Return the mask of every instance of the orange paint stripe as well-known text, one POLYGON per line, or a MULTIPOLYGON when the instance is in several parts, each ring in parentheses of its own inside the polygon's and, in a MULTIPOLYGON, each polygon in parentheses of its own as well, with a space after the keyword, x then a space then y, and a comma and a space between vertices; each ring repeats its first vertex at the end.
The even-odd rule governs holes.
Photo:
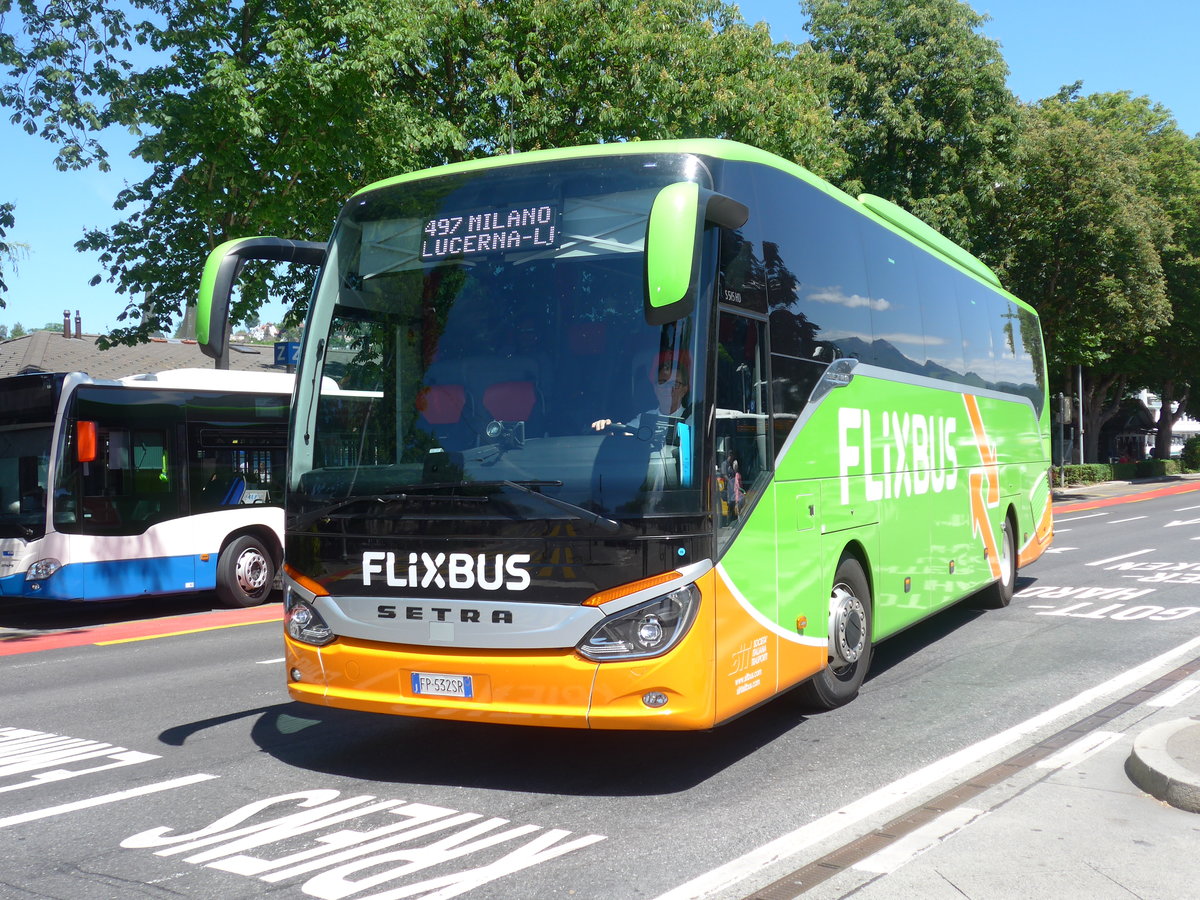
POLYGON ((200 632, 244 625, 262 624, 282 621, 282 605, 267 608, 257 607, 246 609, 230 610, 145 621, 103 625, 52 633, 33 635, 22 634, 0 635, 0 656, 92 645, 104 646, 119 643, 200 632))

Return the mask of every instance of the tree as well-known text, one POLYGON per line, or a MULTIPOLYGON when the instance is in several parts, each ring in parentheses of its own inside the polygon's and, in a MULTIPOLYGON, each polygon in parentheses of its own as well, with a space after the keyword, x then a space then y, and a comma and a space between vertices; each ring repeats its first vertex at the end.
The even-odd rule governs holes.
POLYGON ((997 43, 977 31, 988 20, 958 0, 803 0, 800 7, 808 15, 813 47, 832 62, 831 93, 838 138, 850 161, 843 187, 852 194, 868 191, 896 202, 969 249, 982 250, 976 223, 982 214, 996 205, 995 187, 1004 181, 1017 130, 1018 104, 1006 85, 1008 70, 997 43))
POLYGON ((1142 381, 1160 396, 1161 402, 1156 438, 1155 455, 1166 459, 1171 455, 1174 424, 1187 412, 1197 413, 1196 400, 1200 398, 1200 138, 1187 136, 1171 121, 1147 138, 1146 161, 1153 183, 1153 191, 1171 226, 1170 236, 1160 251, 1167 297, 1173 312, 1172 322, 1160 339, 1149 344, 1140 356, 1142 381))
MULTIPOLYGON (((12 228, 15 224, 13 203, 0 204, 0 263, 6 260, 11 264, 15 262, 14 257, 14 248, 6 240, 7 230, 12 228)), ((4 308, 6 304, 5 295, 8 289, 4 279, 4 267, 0 265, 0 308, 4 308)))
POLYGON ((1173 426, 1187 409, 1194 387, 1200 385, 1197 356, 1200 351, 1200 203, 1200 142, 1181 132, 1168 109, 1146 97, 1135 97, 1128 91, 1077 96, 1079 84, 1063 90, 1064 110, 1099 128, 1121 145, 1123 153, 1140 168, 1139 194, 1160 209, 1167 227, 1153 232, 1162 271, 1164 292, 1172 314, 1170 324, 1131 348, 1133 368, 1131 388, 1148 388, 1159 396, 1161 403, 1156 426, 1155 455, 1164 459, 1171 455, 1173 426))
POLYGON ((1115 412, 1137 370, 1136 356, 1149 338, 1164 330, 1171 317, 1159 251, 1170 232, 1168 220, 1149 192, 1142 162, 1130 153, 1126 136, 1092 122, 1073 106, 1072 88, 1062 95, 1027 108, 1015 162, 1014 177, 1000 189, 1001 205, 993 223, 999 238, 1000 272, 1008 288, 1039 310, 1048 351, 1052 381, 1071 391, 1073 368, 1080 365, 1084 375, 1085 459, 1097 459, 1099 428, 1115 412))
MULTIPOLYGON (((316 8, 303 0, 231 6, 215 0, 140 0, 144 18, 136 22, 98 0, 42 10, 21 0, 23 31, 6 45, 11 74, 0 98, 49 139, 61 141, 60 165, 104 162, 94 129, 112 123, 141 129, 135 154, 153 166, 148 178, 121 193, 116 205, 125 218, 107 230, 90 231, 77 247, 99 253, 104 275, 133 300, 103 342, 135 343, 154 331, 169 331, 195 293, 205 254, 227 238, 263 232, 313 240, 326 238, 341 201, 357 188, 389 175, 495 153, 601 141, 697 136, 740 137, 834 175, 841 164, 824 98, 825 61, 815 53, 771 41, 766 28, 746 28, 734 6, 715 0, 399 0, 316 8), (155 52, 151 66, 136 67, 128 50, 135 40, 155 52)), ((232 323, 244 322, 268 295, 303 312, 309 277, 291 270, 249 266, 232 311, 232 323)))

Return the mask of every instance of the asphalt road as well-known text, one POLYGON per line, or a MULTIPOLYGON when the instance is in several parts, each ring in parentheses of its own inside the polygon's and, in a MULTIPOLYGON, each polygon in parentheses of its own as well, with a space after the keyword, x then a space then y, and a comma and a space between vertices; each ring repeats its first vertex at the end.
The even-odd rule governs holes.
POLYGON ((1006 611, 954 607, 880 646, 871 677, 856 702, 833 713, 808 717, 786 696, 710 734, 608 734, 394 719, 294 705, 284 691, 279 623, 245 624, 195 601, 127 605, 123 610, 0 611, 0 897, 101 898, 147 897, 494 898, 742 898, 935 792, 1106 702, 1098 687, 1196 637, 1199 623, 1200 491, 1058 516, 1054 551, 1021 573, 1018 596, 1006 611), (153 609, 188 615, 141 622, 153 609))

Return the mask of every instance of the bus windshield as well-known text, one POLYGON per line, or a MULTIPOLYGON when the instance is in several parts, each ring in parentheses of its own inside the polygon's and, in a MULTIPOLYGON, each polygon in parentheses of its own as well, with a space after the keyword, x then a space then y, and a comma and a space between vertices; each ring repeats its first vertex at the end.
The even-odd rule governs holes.
POLYGON ((0 382, 0 538, 38 539, 45 534, 46 505, 49 459, 53 428, 62 376, 36 374, 7 378, 0 382))
POLYGON ((705 504, 695 410, 704 406, 704 303, 692 315, 661 327, 645 323, 643 236, 656 192, 675 181, 711 181, 695 156, 645 156, 530 164, 498 175, 487 171, 392 183, 353 198, 338 224, 308 326, 328 338, 309 377, 338 385, 317 395, 314 406, 296 410, 290 496, 303 516, 361 497, 425 503, 437 514, 492 520, 573 519, 612 528, 622 519, 701 513, 705 504))

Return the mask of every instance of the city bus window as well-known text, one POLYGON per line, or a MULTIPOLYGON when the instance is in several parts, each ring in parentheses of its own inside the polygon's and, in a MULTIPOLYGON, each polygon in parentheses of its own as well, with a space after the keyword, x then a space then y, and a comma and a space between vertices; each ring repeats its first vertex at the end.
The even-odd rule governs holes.
POLYGON ((956 289, 958 293, 962 333, 965 371, 963 382, 968 385, 985 389, 994 389, 996 385, 996 349, 993 344, 993 323, 1000 315, 990 290, 966 275, 960 275, 957 279, 956 289))
POLYGON ((917 252, 907 240, 885 229, 872 229, 864 234, 864 242, 867 274, 870 287, 870 305, 877 365, 912 374, 926 374, 926 345, 915 269, 917 252))
POLYGON ((955 285, 957 274, 936 257, 926 253, 918 253, 916 262, 927 357, 927 373, 932 377, 954 382, 961 382, 964 370, 962 334, 955 285))
POLYGON ((765 349, 762 322, 723 312, 720 317, 717 353, 716 406, 716 463, 719 494, 718 523, 722 544, 731 538, 739 520, 750 508, 769 477, 771 445, 768 417, 765 349))
POLYGON ((777 335, 789 344, 776 347, 793 356, 817 359, 833 350, 839 356, 874 362, 874 350, 869 295, 857 212, 808 185, 780 176, 780 182, 759 192, 759 208, 763 221, 763 254, 774 347, 777 335))

